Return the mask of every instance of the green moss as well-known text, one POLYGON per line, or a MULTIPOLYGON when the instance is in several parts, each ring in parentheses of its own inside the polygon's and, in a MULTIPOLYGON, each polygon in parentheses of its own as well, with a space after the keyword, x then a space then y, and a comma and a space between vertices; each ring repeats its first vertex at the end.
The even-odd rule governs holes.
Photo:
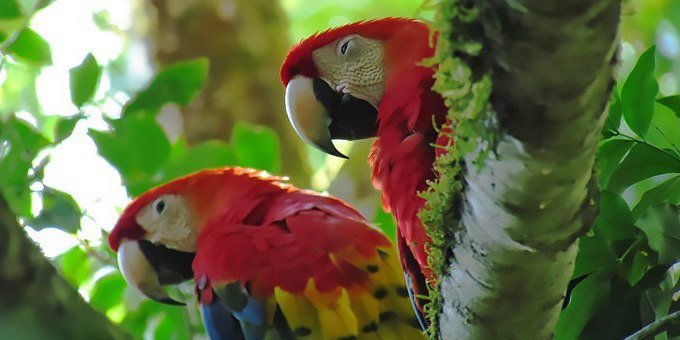
MULTIPOLYGON (((482 69, 474 68, 469 65, 483 65, 479 57, 482 50, 484 37, 480 22, 484 6, 473 0, 440 0, 438 14, 432 28, 439 32, 436 55, 425 63, 438 66, 435 84, 433 89, 442 95, 448 110, 447 117, 449 122, 440 130, 440 135, 445 134, 452 138, 454 144, 444 147, 446 153, 437 158, 434 167, 438 175, 436 180, 428 183, 428 190, 419 194, 427 201, 419 216, 432 240, 428 248, 429 252, 428 263, 440 278, 447 273, 450 250, 454 243, 454 232, 460 228, 459 217, 461 197, 464 187, 463 177, 464 157, 477 151, 473 161, 479 168, 495 147, 496 137, 496 125, 495 115, 489 102, 492 87, 490 73, 482 69)), ((429 303, 424 307, 431 326, 428 330, 428 335, 435 340, 439 337, 438 319, 443 302, 438 283, 429 290, 429 303)))

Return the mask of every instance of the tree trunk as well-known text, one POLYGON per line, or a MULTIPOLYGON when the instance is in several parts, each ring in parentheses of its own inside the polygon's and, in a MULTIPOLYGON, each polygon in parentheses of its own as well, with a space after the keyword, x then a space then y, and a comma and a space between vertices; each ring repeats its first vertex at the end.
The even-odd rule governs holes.
POLYGON ((126 339, 131 337, 121 329, 113 324, 103 315, 91 307, 58 273, 33 242, 27 236, 24 230, 20 227, 2 195, 0 195, 0 338, 7 339, 126 339))
POLYGON ((190 144, 210 139, 228 139, 235 121, 242 120, 268 126, 276 130, 280 138, 283 170, 297 184, 307 186, 310 178, 303 147, 287 120, 283 105, 283 89, 278 76, 279 68, 289 47, 288 22, 277 0, 204 0, 194 1, 172 0, 151 0, 156 14, 155 26, 151 28, 150 39, 155 45, 155 57, 160 66, 182 60, 204 56, 210 59, 210 74, 206 87, 193 102, 182 110, 185 131, 190 144))
POLYGON ((473 60, 471 82, 490 71, 493 86, 490 101, 497 115, 496 147, 484 156, 481 168, 471 162, 476 155, 467 155, 462 170, 463 186, 458 215, 459 226, 453 233, 453 247, 447 274, 440 285, 443 304, 439 320, 439 329, 443 339, 547 339, 551 337, 560 313, 567 285, 571 277, 577 252, 577 239, 592 226, 596 212, 596 190, 593 177, 593 165, 604 119, 604 112, 613 84, 613 68, 616 62, 617 39, 620 5, 618 0, 588 0, 568 1, 527 0, 511 1, 489 0, 485 1, 445 1, 443 15, 452 35, 441 38, 450 40, 453 46, 447 58, 473 60), (466 58, 456 33, 477 35, 483 49, 473 58, 466 58), (460 19, 467 14, 478 17, 460 19))

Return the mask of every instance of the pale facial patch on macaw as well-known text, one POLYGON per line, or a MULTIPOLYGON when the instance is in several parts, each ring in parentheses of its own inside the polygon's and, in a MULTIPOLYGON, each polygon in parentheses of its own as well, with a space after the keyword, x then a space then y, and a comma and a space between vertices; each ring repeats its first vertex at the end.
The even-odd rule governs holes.
POLYGON ((384 50, 382 43, 376 40, 364 38, 358 35, 350 35, 339 39, 332 43, 313 51, 312 58, 319 72, 322 79, 338 92, 350 94, 355 97, 367 101, 377 109, 379 103, 384 93, 385 87, 384 81, 385 77, 384 50))
POLYGON ((196 245, 197 231, 193 226, 193 217, 185 199, 178 195, 168 195, 160 196, 150 204, 142 208, 136 215, 136 221, 147 233, 145 238, 149 241, 156 244, 162 244, 171 249, 187 252, 195 252, 196 245))

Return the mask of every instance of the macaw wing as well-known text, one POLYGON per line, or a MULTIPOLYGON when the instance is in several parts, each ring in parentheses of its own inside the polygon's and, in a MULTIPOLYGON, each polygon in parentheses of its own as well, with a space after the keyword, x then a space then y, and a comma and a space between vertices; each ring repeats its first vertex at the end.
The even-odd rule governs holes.
MULTIPOLYGON (((336 206, 343 203, 323 197, 307 195, 315 199, 317 203, 294 211, 286 210, 286 214, 269 214, 256 225, 235 225, 213 224, 205 229, 198 240, 194 269, 197 283, 207 279, 215 290, 217 299, 202 299, 204 305, 219 301, 239 323, 245 339, 286 338, 290 336, 300 339, 333 339, 357 337, 361 339, 416 339, 424 337, 411 307, 394 247, 385 236, 354 213, 345 214, 336 206)), ((269 210, 278 208, 275 201, 268 206, 269 210)))

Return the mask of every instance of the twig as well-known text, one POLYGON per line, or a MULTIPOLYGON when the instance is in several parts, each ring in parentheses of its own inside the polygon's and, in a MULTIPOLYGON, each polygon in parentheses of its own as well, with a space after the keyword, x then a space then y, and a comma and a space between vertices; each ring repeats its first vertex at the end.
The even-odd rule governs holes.
POLYGON ((675 312, 657 320, 649 324, 633 334, 624 339, 627 340, 639 340, 646 339, 650 338, 667 330, 672 324, 680 322, 680 310, 675 312))
POLYGON ((614 131, 615 135, 616 136, 620 136, 635 142, 644 144, 649 146, 655 149, 660 152, 665 154, 674 159, 680 162, 680 158, 673 154, 650 143, 648 142, 644 139, 639 139, 629 135, 623 133, 619 131, 614 131))

